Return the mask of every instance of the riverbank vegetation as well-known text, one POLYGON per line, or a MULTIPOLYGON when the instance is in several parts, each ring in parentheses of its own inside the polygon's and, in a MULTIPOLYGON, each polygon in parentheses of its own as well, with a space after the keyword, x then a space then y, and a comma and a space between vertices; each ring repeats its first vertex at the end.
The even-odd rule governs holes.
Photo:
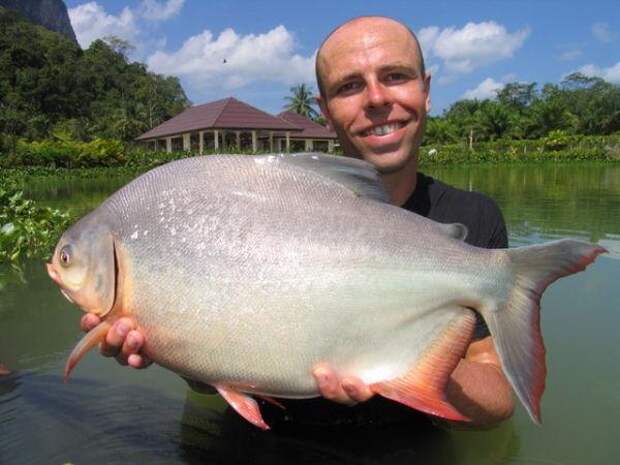
POLYGON ((35 201, 24 198, 24 194, 19 185, 19 179, 4 172, 0 182, 0 263, 7 262, 16 264, 25 258, 49 258, 55 244, 61 234, 74 220, 68 212, 39 205, 35 201))

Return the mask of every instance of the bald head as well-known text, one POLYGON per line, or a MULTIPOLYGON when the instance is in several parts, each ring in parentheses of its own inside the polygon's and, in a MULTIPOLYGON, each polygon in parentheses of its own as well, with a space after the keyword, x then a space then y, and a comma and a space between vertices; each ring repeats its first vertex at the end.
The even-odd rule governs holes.
POLYGON ((318 88, 322 98, 326 100, 325 77, 325 69, 329 65, 329 61, 335 57, 342 45, 353 40, 365 40, 365 36, 372 34, 382 33, 388 31, 394 33, 401 33, 406 35, 411 42, 411 45, 417 58, 418 70, 421 76, 425 76, 425 66, 422 51, 416 36, 407 26, 391 18, 380 16, 364 16, 355 18, 344 23, 332 31, 323 42, 318 51, 315 63, 315 70, 318 88))

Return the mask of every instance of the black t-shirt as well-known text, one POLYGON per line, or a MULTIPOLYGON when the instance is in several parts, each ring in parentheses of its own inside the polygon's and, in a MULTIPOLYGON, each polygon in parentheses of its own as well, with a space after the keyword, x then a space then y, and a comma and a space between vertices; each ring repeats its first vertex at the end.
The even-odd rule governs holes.
MULTIPOLYGON (((506 227, 500 210, 493 200, 483 194, 457 189, 418 172, 416 190, 402 207, 440 223, 460 223, 466 226, 469 231, 464 241, 477 247, 490 248, 508 248, 506 227)), ((352 407, 344 406, 322 398, 295 400, 282 399, 281 402, 286 406, 286 410, 282 410, 261 400, 261 409, 267 423, 273 425, 294 424, 298 426, 320 426, 386 424, 406 422, 426 423, 428 417, 421 413, 417 414, 410 408, 379 396, 375 396, 367 402, 352 407)), ((479 338, 488 335, 488 329, 479 316, 475 336, 479 338)))
POLYGON ((500 210, 493 200, 480 193, 461 190, 445 184, 421 173, 418 173, 416 188, 414 192, 401 208, 408 210, 441 223, 461 223, 467 227, 468 233, 464 241, 471 245, 484 248, 508 248, 507 232, 504 220, 500 210))

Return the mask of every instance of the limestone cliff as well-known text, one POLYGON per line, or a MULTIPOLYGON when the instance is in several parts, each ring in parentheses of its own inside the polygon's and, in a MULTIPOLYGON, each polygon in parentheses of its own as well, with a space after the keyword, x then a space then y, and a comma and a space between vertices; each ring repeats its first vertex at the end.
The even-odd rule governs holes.
POLYGON ((16 10, 31 22, 53 31, 63 34, 77 44, 77 40, 69 18, 66 6, 62 0, 0 0, 0 7, 16 10))

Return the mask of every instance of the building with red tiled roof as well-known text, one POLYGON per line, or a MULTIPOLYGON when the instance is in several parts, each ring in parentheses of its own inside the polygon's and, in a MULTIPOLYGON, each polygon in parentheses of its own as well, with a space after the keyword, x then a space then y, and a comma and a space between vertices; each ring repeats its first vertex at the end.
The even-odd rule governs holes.
POLYGON ((205 151, 229 151, 249 149, 253 151, 269 151, 312 150, 321 148, 331 152, 337 139, 336 135, 325 128, 302 116, 287 112, 274 116, 231 97, 225 99, 191 107, 138 137, 136 140, 153 145, 155 149, 196 151, 201 154, 205 151), (304 148, 298 148, 301 143, 304 148))
POLYGON ((337 139, 336 133, 308 118, 302 115, 289 111, 284 111, 276 116, 302 129, 301 132, 290 133, 292 151, 315 151, 332 152, 337 139))

